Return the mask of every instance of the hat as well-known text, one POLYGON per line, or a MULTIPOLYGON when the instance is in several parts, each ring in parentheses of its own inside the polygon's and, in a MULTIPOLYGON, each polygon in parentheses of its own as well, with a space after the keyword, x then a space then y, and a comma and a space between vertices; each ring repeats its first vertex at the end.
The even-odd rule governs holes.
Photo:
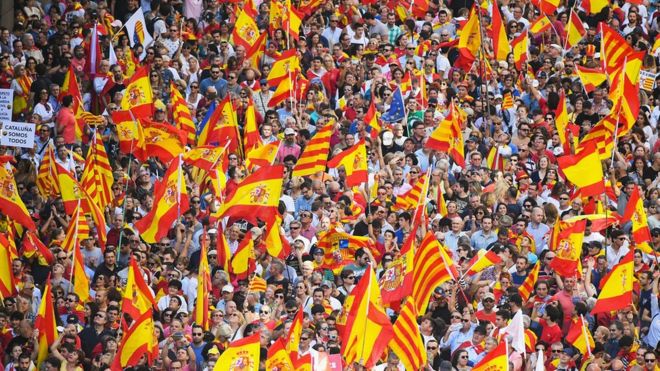
POLYGON ((383 134, 383 144, 384 146, 388 146, 392 145, 394 136, 392 132, 388 131, 384 131, 383 134))
POLYGON ((294 129, 290 128, 286 128, 284 131, 284 134, 287 135, 295 135, 296 133, 294 129))
POLYGON ((233 293, 234 291, 234 287, 230 284, 228 284, 224 286, 223 285, 222 292, 226 292, 233 293))
POLYGON ((217 232, 217 229, 213 228, 210 229, 206 232, 209 234, 217 234, 218 230, 217 232))
POLYGON ((259 81, 260 85, 267 85, 268 80, 266 79, 262 79, 259 81))
POLYGON ((494 302, 495 298, 495 297, 493 293, 489 292, 487 293, 483 296, 482 300, 492 299, 494 302))
POLYGON ((463 110, 469 118, 470 117, 475 115, 473 114, 475 114, 473 109, 469 107, 464 108, 463 110))
POLYGON ((252 238, 255 239, 261 236, 263 233, 261 229, 257 227, 252 227, 250 230, 251 235, 252 233, 252 238))
POLYGON ((214 249, 209 251, 208 252, 209 257, 211 255, 217 256, 218 252, 217 254, 217 250, 214 249))
POLYGON ((552 44, 551 43, 550 48, 558 49, 557 50, 561 51, 562 49, 562 47, 557 44, 552 44))
POLYGON ((313 270, 314 269, 314 265, 312 261, 304 261, 302 265, 302 268, 305 269, 309 269, 313 270))
POLYGON ((212 348, 208 350, 207 354, 210 355, 219 355, 220 353, 217 347, 215 346, 212 347, 212 348))
POLYGON ((473 142, 475 143, 479 141, 480 140, 476 137, 472 136, 468 138, 466 142, 473 142))
POLYGON ((516 174, 516 180, 519 181, 523 179, 529 178, 529 175, 523 170, 519 170, 516 174))
POLYGON ((541 71, 537 74, 537 78, 541 79, 539 78, 547 79, 547 73, 545 71, 541 71))
POLYGON ((72 314, 69 314, 67 317, 67 321, 66 319, 67 324, 77 324, 79 323, 79 319, 76 315, 72 314))
POLYGON ((321 283, 321 287, 325 286, 330 288, 334 287, 333 283, 330 281, 326 280, 321 283))
POLYGON ((563 353, 567 354, 569 357, 573 357, 575 355, 575 351, 572 347, 567 346, 563 348, 563 353))

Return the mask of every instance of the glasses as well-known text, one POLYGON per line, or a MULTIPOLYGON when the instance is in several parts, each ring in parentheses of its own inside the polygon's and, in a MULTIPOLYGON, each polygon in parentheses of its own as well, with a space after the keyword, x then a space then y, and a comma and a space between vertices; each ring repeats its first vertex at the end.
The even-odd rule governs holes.
POLYGON ((307 337, 301 337, 300 340, 305 341, 309 340, 311 338, 307 337))
POLYGON ((203 336, 203 333, 194 333, 191 335, 196 336, 203 336))
POLYGON ((463 324, 464 323, 467 323, 471 321, 468 319, 462 319, 463 324))
POLYGON ((438 349, 438 347, 431 346, 427 346, 427 350, 433 351, 438 349))
POLYGON ((354 280, 355 278, 355 276, 349 276, 344 279, 347 279, 354 280))
POLYGON ((562 352, 562 350, 554 349, 552 351, 553 354, 557 354, 562 352))
POLYGON ((274 296, 277 298, 284 298, 284 295, 282 294, 278 294, 274 296))
POLYGON ((462 356, 460 356, 460 359, 468 359, 468 356, 466 355, 462 356))
POLYGON ((410 171, 410 174, 419 174, 419 172, 417 171, 410 171))
POLYGON ((199 201, 201 200, 192 200, 191 203, 196 204, 202 203, 199 201))
POLYGON ((567 197, 560 197, 560 200, 569 200, 569 198, 567 197))
POLYGON ((657 360, 655 358, 653 359, 645 359, 645 362, 648 363, 653 363, 657 360))
POLYGON ((102 314, 97 314, 96 313, 95 318, 99 318, 103 319, 107 318, 102 314))
POLYGON ((260 311, 260 314, 265 315, 267 315, 271 313, 268 311, 260 311))
POLYGON ((228 78, 230 79, 234 79, 237 77, 233 75, 229 75, 228 78))

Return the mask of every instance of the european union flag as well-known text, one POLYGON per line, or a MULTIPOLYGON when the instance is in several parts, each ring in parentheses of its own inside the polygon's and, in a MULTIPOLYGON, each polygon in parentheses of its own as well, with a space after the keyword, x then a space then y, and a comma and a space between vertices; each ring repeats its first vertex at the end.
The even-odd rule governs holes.
POLYGON ((400 89, 398 88, 394 91, 391 104, 389 110, 382 115, 381 118, 382 121, 390 123, 401 121, 405 118, 405 107, 403 97, 400 89))

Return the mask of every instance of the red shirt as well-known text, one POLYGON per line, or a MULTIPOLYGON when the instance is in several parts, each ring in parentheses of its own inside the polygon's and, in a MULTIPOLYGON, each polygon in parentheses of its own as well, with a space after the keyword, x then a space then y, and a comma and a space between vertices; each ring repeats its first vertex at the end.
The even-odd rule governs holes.
POLYGON ((556 342, 561 342, 563 336, 561 328, 557 324, 549 325, 546 320, 541 318, 538 322, 543 328, 540 339, 541 342, 548 344, 552 344, 556 342))
POLYGON ((496 312, 493 311, 493 312, 489 314, 484 312, 483 310, 480 310, 476 312, 476 316, 478 320, 483 321, 488 321, 492 323, 495 323, 496 317, 496 312))
POLYGON ((56 121, 58 123, 58 127, 62 127, 63 129, 61 132, 63 138, 66 144, 73 144, 75 141, 75 132, 76 120, 73 112, 71 108, 67 107, 62 107, 57 116, 56 121))

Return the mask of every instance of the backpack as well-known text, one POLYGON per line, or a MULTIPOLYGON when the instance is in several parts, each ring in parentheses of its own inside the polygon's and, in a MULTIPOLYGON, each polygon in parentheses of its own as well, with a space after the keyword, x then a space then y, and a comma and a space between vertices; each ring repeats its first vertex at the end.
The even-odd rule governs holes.
POLYGON ((155 23, 160 20, 162 20, 162 18, 158 15, 156 15, 156 16, 146 21, 146 26, 147 30, 152 37, 154 37, 154 33, 155 23))

